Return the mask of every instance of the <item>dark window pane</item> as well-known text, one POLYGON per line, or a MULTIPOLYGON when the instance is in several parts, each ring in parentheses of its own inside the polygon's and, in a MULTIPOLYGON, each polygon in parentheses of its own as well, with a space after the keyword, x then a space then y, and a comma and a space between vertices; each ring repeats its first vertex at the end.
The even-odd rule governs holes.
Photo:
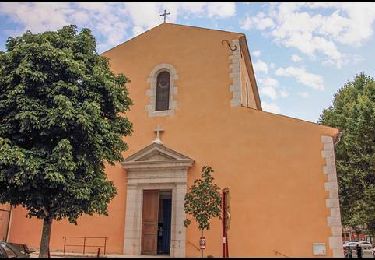
POLYGON ((170 87, 170 73, 165 71, 159 73, 157 77, 156 96, 156 111, 164 111, 169 109, 169 105, 170 87))

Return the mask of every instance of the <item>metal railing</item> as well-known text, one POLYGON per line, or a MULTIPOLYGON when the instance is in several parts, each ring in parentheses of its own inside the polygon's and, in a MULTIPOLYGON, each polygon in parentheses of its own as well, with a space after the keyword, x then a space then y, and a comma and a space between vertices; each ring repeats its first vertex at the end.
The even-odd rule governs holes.
POLYGON ((86 248, 98 248, 97 255, 100 256, 100 249, 103 248, 103 255, 106 255, 106 250, 108 237, 88 237, 84 236, 86 237, 63 237, 64 241, 64 254, 65 256, 67 246, 68 247, 82 247, 82 254, 85 255, 86 253, 86 248), (82 239, 83 244, 67 244, 67 240, 69 240, 70 239, 82 239), (89 243, 89 241, 94 239, 97 240, 97 239, 101 239, 103 240, 103 244, 97 245, 93 245, 89 243))

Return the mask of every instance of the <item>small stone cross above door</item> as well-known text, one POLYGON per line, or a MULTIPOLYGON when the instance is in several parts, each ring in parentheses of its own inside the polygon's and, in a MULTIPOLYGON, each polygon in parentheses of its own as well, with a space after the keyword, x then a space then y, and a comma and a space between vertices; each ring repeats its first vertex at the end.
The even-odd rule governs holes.
POLYGON ((162 143, 160 139, 160 133, 165 131, 159 126, 161 125, 158 125, 156 129, 153 131, 156 133, 156 137, 154 141, 152 142, 157 143, 162 144, 162 143))

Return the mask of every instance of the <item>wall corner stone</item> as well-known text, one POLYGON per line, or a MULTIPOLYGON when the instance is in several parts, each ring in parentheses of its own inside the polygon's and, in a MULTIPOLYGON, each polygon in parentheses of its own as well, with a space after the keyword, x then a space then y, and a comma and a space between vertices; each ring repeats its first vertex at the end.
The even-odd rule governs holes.
POLYGON ((342 227, 340 209, 338 195, 338 186, 336 170, 335 163, 335 154, 333 140, 332 136, 321 135, 321 143, 323 144, 323 148, 321 154, 325 162, 325 164, 322 169, 322 173, 326 176, 326 181, 324 184, 324 190, 328 193, 328 197, 326 200, 326 206, 329 211, 329 215, 327 218, 327 225, 331 231, 328 240, 329 247, 332 251, 333 257, 340 258, 344 257, 342 245, 342 227))
POLYGON ((236 107, 241 106, 241 71, 240 67, 241 61, 241 52, 239 42, 239 40, 237 39, 231 41, 231 46, 233 49, 235 45, 236 46, 236 50, 230 52, 232 52, 229 56, 230 63, 229 64, 229 71, 230 71, 229 75, 232 80, 232 84, 229 87, 229 89, 232 94, 232 98, 230 102, 231 106, 232 107, 236 107))

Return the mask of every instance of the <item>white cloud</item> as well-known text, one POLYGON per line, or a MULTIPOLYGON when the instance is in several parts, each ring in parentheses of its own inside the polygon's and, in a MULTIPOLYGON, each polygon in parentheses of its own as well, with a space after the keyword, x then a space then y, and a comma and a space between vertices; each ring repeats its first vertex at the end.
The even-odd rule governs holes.
POLYGON ((262 12, 261 12, 257 14, 257 15, 253 17, 247 16, 244 21, 241 22, 241 28, 245 30, 249 30, 250 29, 255 28, 259 30, 264 30, 266 29, 274 26, 274 23, 272 18, 268 17, 262 12))
POLYGON ((265 101, 262 101, 262 107, 263 111, 267 111, 273 113, 279 113, 281 112, 280 108, 277 104, 273 103, 269 103, 265 101))
POLYGON ((260 78, 259 80, 259 84, 260 83, 263 85, 273 87, 277 87, 279 84, 277 80, 273 78, 266 78, 264 79, 260 78))
POLYGON ((300 97, 307 98, 309 97, 309 93, 307 92, 299 92, 298 94, 300 97))
POLYGON ((278 85, 278 81, 275 79, 271 78, 267 78, 263 79, 261 77, 258 81, 259 85, 259 90, 261 95, 269 98, 273 100, 277 99, 278 95, 277 87, 278 85))
POLYGON ((285 98, 289 96, 289 93, 285 90, 280 90, 280 96, 283 98, 285 98))
POLYGON ((373 33, 375 17, 375 4, 371 3, 292 3, 271 3, 266 12, 259 12, 254 16, 247 16, 241 23, 241 28, 246 30, 253 29, 264 31, 278 43, 284 46, 294 48, 313 58, 317 55, 322 56, 324 64, 333 64, 339 68, 343 65, 349 63, 348 55, 339 50, 338 44, 353 46, 359 46, 371 37, 373 33))
POLYGON ((291 56, 291 60, 294 62, 298 62, 302 61, 302 58, 296 54, 294 54, 291 56))
MULTIPOLYGON (((133 24, 133 35, 135 36, 145 31, 146 30, 159 24, 162 18, 160 15, 161 6, 157 3, 153 2, 154 3, 148 3, 144 2, 140 3, 134 2, 123 3, 125 6, 124 11, 126 15, 130 18, 133 24)), ((175 5, 173 8, 169 5, 169 10, 173 9, 173 12, 170 13, 174 15, 168 16, 168 20, 173 22, 176 17, 176 10, 175 5)))
POLYGON ((244 19, 246 20, 241 21, 240 24, 240 28, 244 30, 248 30, 253 29, 254 25, 253 27, 253 22, 249 16, 248 16, 244 19))
POLYGON ((68 13, 66 9, 69 5, 69 3, 25 3, 6 3, 2 2, 4 3, 0 3, 0 13, 9 14, 15 21, 28 26, 24 29, 30 29, 34 31, 39 32, 46 30, 50 30, 58 28, 69 23, 66 18, 68 13))
POLYGON ((261 88, 260 87, 261 94, 267 96, 273 100, 277 98, 277 93, 275 88, 270 86, 266 86, 261 88))
POLYGON ((268 72, 268 66, 265 62, 261 60, 257 60, 257 61, 253 63, 253 67, 254 67, 255 74, 263 73, 267 74, 268 72))
MULTIPOLYGON (((255 75, 257 79, 258 84, 260 93, 263 96, 271 99, 274 100, 281 97, 284 98, 288 96, 289 94, 286 90, 279 87, 279 83, 277 79, 267 76, 269 72, 269 67, 265 61, 258 59, 253 64, 255 75)), ((270 66, 273 69, 275 66, 275 64, 271 63, 270 66)))
POLYGON ((319 75, 307 72, 304 68, 299 68, 290 66, 286 68, 278 68, 275 73, 278 76, 293 77, 298 82, 305 85, 317 90, 324 90, 324 85, 323 78, 319 75))
POLYGON ((257 81, 259 86, 260 94, 265 97, 267 97, 273 100, 274 100, 280 97, 284 98, 288 96, 289 96, 289 94, 286 90, 282 89, 279 87, 279 83, 276 79, 269 77, 267 78, 259 78, 257 81))
POLYGON ((129 25, 123 18, 124 15, 122 3, 95 3, 91 2, 73 3, 66 2, 60 3, 20 2, 22 3, 0 3, 0 13, 7 15, 22 26, 20 33, 30 29, 34 34, 48 30, 55 30, 60 28, 65 25, 74 24, 80 27, 87 27, 93 30, 94 35, 103 39, 98 45, 98 49, 104 50, 120 43, 128 36, 126 32, 129 25))
POLYGON ((210 17, 230 17, 234 15, 235 13, 235 3, 225 2, 210 2, 212 3, 207 3, 208 15, 210 17))
POLYGON ((254 57, 259 57, 261 55, 261 51, 260 50, 256 50, 252 52, 252 53, 254 57))
POLYGON ((336 9, 331 16, 327 18, 327 22, 322 30, 324 32, 334 34, 339 42, 343 44, 349 45, 353 44, 359 46, 366 40, 370 38, 373 33, 375 17, 375 4, 369 2, 353 3, 347 2, 345 3, 309 3, 310 7, 315 9, 322 8, 327 8, 336 9))
POLYGON ((175 23, 180 15, 187 18, 192 16, 199 17, 207 16, 211 18, 226 18, 235 15, 235 3, 225 2, 224 3, 220 2, 165 2, 145 2, 141 3, 137 2, 124 3, 126 14, 130 17, 133 24, 133 34, 136 35, 145 31, 161 23, 163 18, 159 16, 165 8, 170 14, 167 18, 168 23, 169 22, 175 23))
POLYGON ((79 27, 87 27, 93 30, 94 35, 99 39, 98 49, 101 51, 108 49, 124 41, 130 37, 137 35, 161 23, 163 18, 159 16, 165 8, 170 14, 166 20, 173 23, 176 22, 178 17, 202 17, 207 16, 211 18, 227 18, 235 15, 236 11, 236 5, 232 2, 227 2, 223 3, 219 2, 214 3, 204 2, 166 2, 156 3, 152 2, 144 3, 138 3, 130 2, 126 3, 120 2, 76 2, 48 3, 32 2, 10 3, 0 2, 0 14, 5 14, 21 25, 18 35, 26 30, 30 30, 35 33, 50 30, 55 30, 69 24, 75 24, 79 27), (129 28, 131 32, 129 35, 129 28))

